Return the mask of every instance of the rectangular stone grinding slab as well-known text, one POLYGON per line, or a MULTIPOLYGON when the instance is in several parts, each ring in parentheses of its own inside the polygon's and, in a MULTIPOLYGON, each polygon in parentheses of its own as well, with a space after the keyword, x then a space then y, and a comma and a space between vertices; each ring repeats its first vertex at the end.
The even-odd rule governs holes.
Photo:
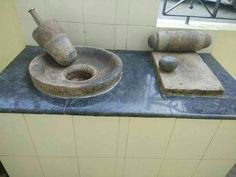
POLYGON ((152 55, 154 60, 154 64, 156 69, 156 74, 159 80, 161 85, 161 89, 165 94, 170 95, 174 95, 178 94, 183 95, 187 94, 196 95, 209 95, 213 96, 217 95, 221 95, 224 93, 224 89, 221 83, 198 54, 196 53, 173 53, 157 52, 153 52, 152 55), (178 62, 178 66, 173 72, 169 73, 163 72, 159 67, 159 62, 160 58, 167 55, 176 57, 178 62))

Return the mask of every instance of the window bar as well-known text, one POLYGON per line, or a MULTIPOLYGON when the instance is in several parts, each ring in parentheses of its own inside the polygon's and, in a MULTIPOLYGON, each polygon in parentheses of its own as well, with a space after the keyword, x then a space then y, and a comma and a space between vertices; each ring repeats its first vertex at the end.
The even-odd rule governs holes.
POLYGON ((193 9, 193 4, 195 0, 191 0, 191 2, 189 8, 192 9, 193 9))
POLYGON ((165 11, 167 3, 167 0, 164 0, 164 2, 162 12, 163 15, 167 15, 167 13, 165 11))
POLYGON ((164 12, 167 13, 169 12, 178 6, 186 0, 181 0, 175 4, 167 10, 164 12))
POLYGON ((217 0, 213 13, 213 17, 215 18, 219 9, 221 1, 222 0, 217 0))
POLYGON ((190 18, 190 16, 187 16, 185 22, 185 24, 189 24, 190 18))
MULTIPOLYGON (((167 14, 182 3, 186 1, 187 0, 181 0, 177 2, 177 3, 173 5, 167 10, 166 9, 168 0, 162 0, 164 1, 162 10, 162 14, 165 16, 170 16, 183 17, 187 18, 185 20, 185 24, 189 24, 190 19, 191 17, 198 18, 212 18, 226 20, 236 20, 236 19, 232 18, 216 17, 220 6, 221 0, 217 0, 215 6, 213 10, 213 12, 211 12, 204 2, 204 0, 197 0, 200 2, 210 15, 210 17, 203 16, 191 15, 183 15, 169 14, 167 14)), ((193 9, 193 4, 195 0, 191 0, 189 8, 192 9, 193 9)))
POLYGON ((208 12, 211 16, 212 18, 213 16, 213 14, 212 13, 205 4, 202 0, 198 0, 204 7, 208 12))

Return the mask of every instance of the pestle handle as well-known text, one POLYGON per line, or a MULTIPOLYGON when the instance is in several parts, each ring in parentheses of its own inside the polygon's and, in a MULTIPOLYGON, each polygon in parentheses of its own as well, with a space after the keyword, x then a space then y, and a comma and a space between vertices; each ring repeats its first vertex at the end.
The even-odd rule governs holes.
POLYGON ((35 9, 36 8, 31 8, 28 12, 30 13, 37 24, 39 26, 41 26, 39 25, 43 23, 43 22, 42 18, 39 16, 35 9))

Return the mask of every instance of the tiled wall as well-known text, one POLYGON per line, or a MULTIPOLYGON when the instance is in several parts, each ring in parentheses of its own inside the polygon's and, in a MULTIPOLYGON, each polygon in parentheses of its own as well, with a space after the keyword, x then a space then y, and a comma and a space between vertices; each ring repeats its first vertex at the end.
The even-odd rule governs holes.
POLYGON ((26 44, 32 45, 36 45, 31 35, 33 30, 36 26, 35 22, 33 22, 32 18, 28 12, 29 8, 35 7, 39 14, 45 19, 54 18, 58 20, 72 41, 76 45, 88 45, 101 47, 111 49, 121 49, 144 50, 149 49, 147 45, 147 37, 152 33, 156 31, 156 21, 158 13, 158 8, 159 0, 82 0, 39 0, 41 1, 33 0, 16 0, 17 7, 24 34, 26 40, 26 44))
MULTIPOLYGON (((171 29, 160 24, 156 28, 156 21, 158 16, 159 0, 59 0, 15 0, 25 40, 27 45, 37 45, 33 39, 31 33, 37 26, 28 12, 31 7, 35 7, 41 16, 45 19, 53 18, 57 19, 68 35, 74 45, 87 45, 111 49, 143 50, 150 50, 147 44, 147 38, 152 33, 159 30, 185 30, 189 27, 176 27, 172 25, 171 29)), ((232 46, 235 42, 233 32, 229 33, 230 36, 227 41, 223 40, 226 33, 221 26, 220 30, 205 29, 205 31, 211 35, 213 40, 212 45, 209 47, 198 52, 204 52, 213 53, 224 67, 236 78, 235 69, 231 66, 234 66, 234 54, 232 46), (222 45, 228 51, 227 55, 222 49, 222 45)), ((171 26, 168 23, 167 26, 171 26)))
POLYGON ((86 117, 58 115, 0 114, 0 158, 11 177, 122 177, 224 177, 227 172, 236 161, 236 121, 224 120, 203 120, 164 118, 141 118, 109 117, 86 117))
POLYGON ((1 0, 0 3, 0 62, 0 73, 12 60, 24 47, 24 41, 17 15, 16 10, 15 4, 14 0, 1 0))
MULTIPOLYGON (((157 28, 156 23, 159 11, 159 0, 83 0, 62 0, 58 1, 54 0, 42 0, 38 1, 34 0, 16 0, 17 9, 25 38, 26 44, 31 45, 37 45, 32 36, 32 32, 37 26, 28 12, 31 7, 35 7, 39 14, 45 19, 53 18, 57 19, 68 35, 74 45, 87 45, 111 49, 143 50, 150 50, 147 44, 147 40, 149 35, 159 30, 181 30, 181 28, 169 28, 163 27, 157 28)), ((216 38, 219 32, 211 30, 205 30, 213 37, 213 44, 209 47, 199 52, 211 52, 216 38)))

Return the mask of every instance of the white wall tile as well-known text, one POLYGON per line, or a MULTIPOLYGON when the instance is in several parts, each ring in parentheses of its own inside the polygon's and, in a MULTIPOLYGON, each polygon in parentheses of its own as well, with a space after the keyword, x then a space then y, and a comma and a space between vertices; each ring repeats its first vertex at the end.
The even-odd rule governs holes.
POLYGON ((115 22, 116 4, 116 0, 85 0, 83 1, 84 15, 84 21, 90 23, 97 23, 114 24, 115 22))
MULTIPOLYGON (((84 45, 84 27, 83 23, 77 23, 65 22, 59 21, 59 23, 65 32, 68 36, 68 37, 71 41, 73 45, 84 45)), ((32 20, 21 20, 21 25, 25 40, 26 40, 26 44, 28 45, 39 46, 33 38, 32 35, 33 32, 37 27, 36 23, 32 20)))
POLYGON ((135 26, 134 26, 129 26, 128 28, 127 45, 127 49, 130 50, 151 50, 148 45, 148 38, 152 33, 156 32, 156 28, 154 27, 135 26))
POLYGON ((80 173, 81 177, 115 177, 116 167, 115 159, 111 158, 81 158, 79 159, 80 173))
POLYGON ((119 121, 119 133, 118 146, 117 157, 125 157, 126 153, 127 145, 128 136, 129 124, 130 118, 126 117, 121 117, 119 121))
POLYGON ((201 159, 214 134, 218 127, 220 122, 219 120, 200 120, 182 119, 178 119, 176 122, 172 137, 168 147, 166 156, 167 158, 188 159, 201 159))
POLYGON ((40 167, 38 159, 35 157, 30 157, 4 156, 0 156, 0 159, 2 163, 10 177, 44 177, 43 173, 40 167))
POLYGON ((69 39, 72 43, 72 44, 76 46, 77 45, 84 45, 85 41, 84 43, 84 27, 83 23, 77 23, 63 22, 59 22, 62 27, 67 35, 69 39))
POLYGON ((19 17, 22 19, 32 19, 31 15, 28 12, 29 9, 31 8, 35 8, 38 13, 42 19, 46 20, 47 19, 51 18, 51 14, 49 9, 48 6, 47 0, 16 0, 16 5, 19 17))
POLYGON ((21 25, 22 29, 22 30, 26 44, 29 45, 38 46, 38 45, 35 40, 34 40, 32 36, 32 32, 37 28, 37 24, 32 20, 20 20, 21 25))
POLYGON ((0 155, 35 155, 35 152, 33 148, 33 144, 32 143, 25 123, 24 118, 22 114, 0 114, 0 155))
POLYGON ((126 156, 129 157, 136 158, 134 157, 151 158, 160 158, 164 156, 171 133, 174 123, 175 119, 169 119, 157 118, 153 119, 143 118, 132 118, 130 122, 129 131, 128 143, 127 148, 127 152, 126 156))
POLYGON ((123 24, 123 25, 125 24, 127 25, 128 24, 129 10, 129 0, 117 0, 116 15, 116 24, 120 24, 118 25, 123 24))
POLYGON ((194 177, 225 177, 227 173, 232 167, 235 162, 235 160, 204 160, 200 162, 200 164, 195 173, 193 176, 194 177))
POLYGON ((183 160, 165 159, 163 163, 160 170, 160 175, 159 173, 158 177, 191 177, 199 162, 199 160, 183 160))
POLYGON ((108 49, 114 49, 114 45, 115 29, 115 25, 111 25, 95 24, 85 24, 85 41, 86 45, 92 46, 105 48, 108 49))
POLYGON ((157 176, 161 163, 162 160, 160 159, 126 159, 125 164, 125 166, 124 177, 157 177, 157 176))
POLYGON ((61 1, 55 0, 48 0, 49 4, 50 10, 52 13, 54 18, 60 21, 68 21, 79 22, 83 22, 82 5, 82 0, 59 0, 61 1))
POLYGON ((128 50, 150 50, 147 44, 147 39, 149 35, 155 27, 156 15, 158 3, 156 0, 147 0, 151 2, 144 0, 139 1, 129 0, 88 0, 84 1, 80 0, 63 0, 59 3, 55 0, 44 0, 40 1, 32 0, 17 0, 18 8, 21 19, 28 19, 26 20, 21 20, 25 40, 27 45, 37 45, 37 44, 32 37, 32 31, 36 28, 36 24, 35 24, 25 8, 27 6, 32 4, 44 19, 47 19, 53 17, 62 22, 81 22, 85 21, 85 25, 74 23, 67 23, 65 30, 74 45, 87 45, 110 49, 120 49, 124 50, 128 46, 128 50), (129 27, 129 34, 127 31, 128 27, 127 26, 129 20, 131 25, 142 25, 139 27, 129 27), (150 8, 155 9, 153 12, 150 8))
POLYGON ((125 25, 116 25, 116 29, 115 44, 115 49, 124 50, 126 49, 127 33, 127 26, 125 25))
POLYGON ((140 1, 134 0, 130 0, 129 19, 129 25, 136 25, 151 26, 155 27, 156 25, 157 17, 159 12, 158 9, 159 1, 157 0, 138 0, 140 1))
POLYGON ((75 158, 55 158, 44 157, 40 158, 40 161, 45 177, 79 177, 77 159, 75 158))
POLYGON ((59 115, 61 116, 55 115, 30 115, 26 114, 25 117, 30 130, 31 135, 37 152, 39 156, 76 156, 76 151, 73 131, 73 127, 72 120, 71 116, 59 115))
POLYGON ((116 159, 116 177, 125 177, 123 176, 124 174, 125 160, 124 158, 120 158, 116 159))
MULTIPOLYGON (((85 44, 111 49, 145 50, 150 50, 147 44, 147 39, 151 31, 156 31, 156 21, 159 10, 159 0, 138 0, 140 1, 132 0, 61 0, 60 3, 56 0, 16 0, 17 10, 20 18, 22 22, 22 26, 25 39, 27 45, 37 45, 31 36, 32 28, 36 27, 36 23, 31 22, 32 18, 28 12, 29 8, 35 7, 39 14, 44 19, 55 18, 60 21, 71 22, 90 23, 90 25, 87 24, 87 32, 86 36, 87 42, 81 42, 84 37, 81 26, 83 24, 68 24, 68 27, 66 31, 71 39, 73 44, 77 45, 81 45, 85 44), (128 40, 121 34, 125 33, 125 28, 119 25, 125 25, 129 30, 128 40), (104 24, 117 25, 117 32, 114 26, 104 26, 104 24), (127 41, 128 48, 124 48, 124 44, 127 41), (77 29, 78 25, 81 30, 77 29), (105 31, 107 35, 103 35, 105 31), (94 27, 91 23, 94 23, 94 27)), ((214 46, 216 37, 219 31, 205 30, 212 35, 213 41, 211 46, 198 52, 200 53, 209 52, 211 53, 214 46)), ((177 28, 172 28, 172 30, 180 30, 177 28)))
POLYGON ((118 123, 119 119, 118 118, 106 117, 74 117, 74 118, 76 137, 78 145, 78 152, 80 157, 115 157, 116 155, 117 150, 118 128, 118 123))
POLYGON ((234 120, 223 120, 210 145, 204 157, 206 159, 236 159, 236 121, 234 120))

